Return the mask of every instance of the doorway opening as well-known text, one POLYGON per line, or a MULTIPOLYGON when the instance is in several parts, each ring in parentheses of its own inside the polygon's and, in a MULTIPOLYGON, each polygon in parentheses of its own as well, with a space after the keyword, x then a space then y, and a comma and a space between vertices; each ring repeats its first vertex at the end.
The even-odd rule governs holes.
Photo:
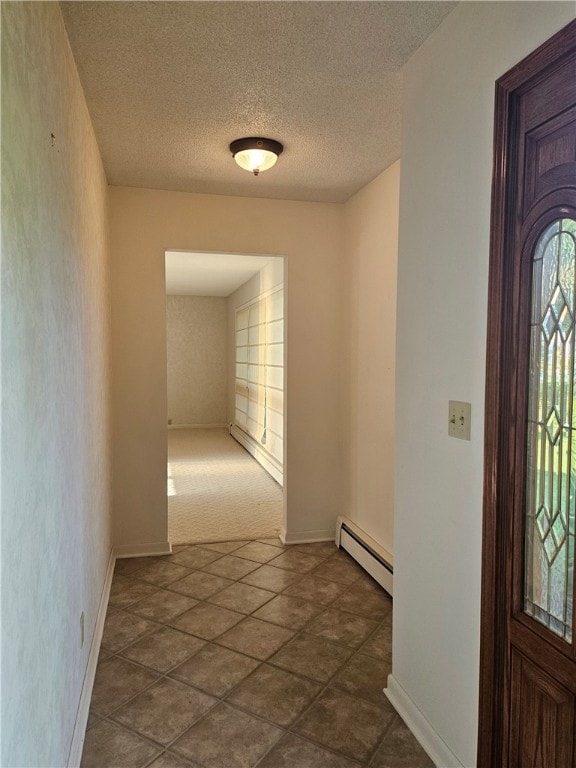
POLYGON ((285 259, 281 256, 167 250, 166 255, 167 417, 168 475, 168 534, 172 545, 250 539, 276 540, 285 523, 285 383, 286 379, 285 310, 285 259))

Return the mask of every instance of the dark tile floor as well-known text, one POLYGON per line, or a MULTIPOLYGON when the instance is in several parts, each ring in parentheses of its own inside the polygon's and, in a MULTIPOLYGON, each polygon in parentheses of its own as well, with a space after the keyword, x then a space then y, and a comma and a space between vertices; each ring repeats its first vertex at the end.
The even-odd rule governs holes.
POLYGON ((81 768, 344 768, 427 768, 433 765, 382 693, 391 664, 392 600, 347 554, 327 543, 285 547, 276 539, 176 547, 171 557, 139 558, 118 561, 112 586, 81 768))

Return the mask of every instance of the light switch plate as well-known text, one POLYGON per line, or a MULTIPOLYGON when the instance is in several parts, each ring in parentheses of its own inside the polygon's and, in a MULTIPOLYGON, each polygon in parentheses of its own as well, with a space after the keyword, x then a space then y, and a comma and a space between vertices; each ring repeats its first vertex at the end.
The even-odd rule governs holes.
POLYGON ((471 408, 471 404, 466 402, 458 401, 449 401, 449 413, 448 432, 449 436, 470 441, 471 408))

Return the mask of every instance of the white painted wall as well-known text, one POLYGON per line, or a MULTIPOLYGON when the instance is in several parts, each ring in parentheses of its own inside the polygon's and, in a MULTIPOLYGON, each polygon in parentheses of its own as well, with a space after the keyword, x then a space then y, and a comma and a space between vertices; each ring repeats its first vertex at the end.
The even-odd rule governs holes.
POLYGON ((191 251, 286 255, 288 275, 287 380, 289 423, 287 438, 287 481, 288 533, 298 537, 324 537, 333 535, 336 516, 342 512, 344 452, 344 437, 342 433, 344 355, 340 335, 343 297, 342 230, 340 205, 202 195, 116 187, 110 187, 110 219, 112 294, 113 468, 114 542, 118 545, 144 546, 167 541, 166 490, 166 362, 164 255, 167 248, 191 251))
POLYGON ((467 3, 459 5, 405 66, 400 218, 396 400, 396 446, 395 585, 393 678, 460 762, 467 767, 476 764, 483 455, 483 414, 494 88, 495 80, 574 17, 574 4, 549 2, 467 3), (472 402, 472 440, 465 442, 447 437, 448 399, 472 402))
POLYGON ((347 276, 347 310, 345 340, 349 353, 349 389, 347 395, 348 429, 348 492, 346 513, 356 524, 384 547, 388 552, 393 553, 394 447, 394 406, 396 323, 396 297, 400 167, 399 160, 349 200, 344 207, 344 241, 347 276))
POLYGON ((172 425, 225 425, 227 416, 227 299, 223 297, 197 296, 177 296, 167 295, 166 307, 168 419, 172 421, 172 425))
POLYGON ((64 766, 67 760, 110 550, 109 491, 107 231, 107 189, 101 161, 57 3, 2 3, 2 657, 2 752, 0 761, 3 766, 64 766), (80 612, 85 611, 85 643, 80 647, 80 612))

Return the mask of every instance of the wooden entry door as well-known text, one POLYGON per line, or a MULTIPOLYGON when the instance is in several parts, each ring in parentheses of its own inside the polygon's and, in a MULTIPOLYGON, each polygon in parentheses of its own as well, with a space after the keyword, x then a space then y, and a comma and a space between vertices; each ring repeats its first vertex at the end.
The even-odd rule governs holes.
POLYGON ((576 25, 574 21, 497 82, 488 328, 480 702, 478 766, 486 768, 576 768, 576 622, 575 618, 576 396, 576 25))

